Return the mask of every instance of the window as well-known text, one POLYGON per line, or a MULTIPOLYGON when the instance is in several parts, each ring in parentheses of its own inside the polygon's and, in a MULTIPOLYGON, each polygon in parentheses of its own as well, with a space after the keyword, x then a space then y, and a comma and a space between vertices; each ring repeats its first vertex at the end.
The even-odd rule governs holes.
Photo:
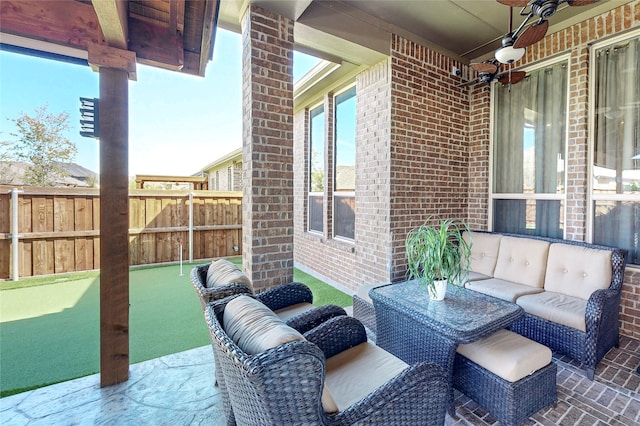
POLYGON ((225 188, 229 191, 232 191, 233 189, 233 173, 232 168, 230 165, 227 170, 227 188, 225 188))
POLYGON ((628 250, 627 264, 640 265, 640 82, 638 76, 640 72, 640 37, 636 32, 636 37, 604 46, 595 46, 593 50, 592 81, 592 92, 593 99, 591 173, 590 185, 591 205, 590 217, 591 239, 593 243, 623 248, 628 250))
POLYGON ((308 227, 310 231, 323 232, 324 228, 323 223, 324 199, 325 159, 325 122, 324 107, 321 106, 310 111, 310 118, 309 141, 310 139, 309 160, 310 169, 309 182, 308 211, 309 218, 308 227))
POLYGON ((333 198, 334 206, 334 232, 336 237, 354 239, 355 221, 355 138, 356 128, 355 124, 356 112, 356 88, 352 88, 340 94, 335 97, 335 136, 334 141, 335 145, 334 190, 333 198))
POLYGON ((494 115, 492 165, 493 184, 491 193, 492 225, 494 231, 563 238, 564 232, 565 165, 567 111, 567 62, 563 61, 528 73, 524 81, 514 85, 494 85, 494 115))

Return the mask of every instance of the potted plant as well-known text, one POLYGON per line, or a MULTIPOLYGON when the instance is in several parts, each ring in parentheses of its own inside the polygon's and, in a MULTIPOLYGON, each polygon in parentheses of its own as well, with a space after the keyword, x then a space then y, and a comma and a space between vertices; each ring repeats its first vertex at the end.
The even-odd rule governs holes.
POLYGON ((430 216, 425 223, 409 232, 406 239, 406 253, 408 265, 408 273, 409 279, 418 279, 427 287, 431 300, 443 300, 446 291, 447 283, 462 286, 469 272, 471 248, 471 240, 463 239, 463 232, 467 232, 469 239, 471 234, 467 224, 459 219, 441 219, 434 225, 430 216))

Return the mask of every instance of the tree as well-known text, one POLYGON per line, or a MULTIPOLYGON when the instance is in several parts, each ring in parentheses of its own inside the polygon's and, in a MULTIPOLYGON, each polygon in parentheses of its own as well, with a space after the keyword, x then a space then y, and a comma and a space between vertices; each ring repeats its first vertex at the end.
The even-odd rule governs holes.
POLYGON ((24 180, 26 184, 37 186, 55 186, 55 181, 69 175, 59 163, 68 163, 73 161, 77 152, 75 144, 65 136, 65 132, 70 129, 69 115, 66 111, 56 115, 47 111, 48 105, 43 106, 35 108, 35 116, 30 116, 22 112, 18 118, 8 119, 16 124, 17 132, 10 135, 16 138, 14 149, 16 158, 30 164, 25 173, 24 180))
POLYGON ((11 169, 13 156, 10 147, 10 143, 6 141, 0 141, 0 184, 11 184, 15 178, 14 174, 11 169))

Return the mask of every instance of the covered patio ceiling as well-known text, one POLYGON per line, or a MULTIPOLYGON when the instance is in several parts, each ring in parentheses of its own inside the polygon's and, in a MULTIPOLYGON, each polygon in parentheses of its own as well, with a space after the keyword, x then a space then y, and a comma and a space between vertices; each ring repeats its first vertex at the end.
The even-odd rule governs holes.
MULTIPOLYGON (((389 54, 391 33, 397 34, 443 53, 464 63, 488 59, 500 45, 500 41, 509 28, 509 7, 492 0, 266 0, 254 0, 250 2, 296 21, 294 36, 296 50, 311 54, 338 63, 344 61, 359 65, 376 63, 389 54)), ((628 2, 628 0, 601 0, 593 4, 582 6, 570 6, 566 3, 559 4, 557 12, 550 18, 549 34, 628 2)), ((238 32, 240 19, 247 0, 221 0, 218 26, 238 32)), ((522 21, 519 8, 513 8, 514 28, 522 21)))
MULTIPOLYGON (((499 46, 501 38, 508 30, 509 8, 495 0, 215 0, 209 1, 197 0, 1 0, 0 41, 4 49, 27 48, 34 54, 53 54, 68 58, 87 59, 87 47, 93 44, 106 45, 136 52, 136 62, 204 77, 207 63, 211 58, 218 10, 217 26, 239 32, 241 15, 250 2, 296 21, 294 38, 296 50, 338 63, 346 62, 358 65, 376 63, 389 54, 389 35, 395 33, 439 51, 465 63, 490 58, 499 46)), ((602 0, 590 5, 572 7, 563 2, 551 19, 548 33, 552 33, 623 4, 631 0, 602 0)), ((519 9, 514 8, 514 26, 523 20, 518 15, 519 9)))

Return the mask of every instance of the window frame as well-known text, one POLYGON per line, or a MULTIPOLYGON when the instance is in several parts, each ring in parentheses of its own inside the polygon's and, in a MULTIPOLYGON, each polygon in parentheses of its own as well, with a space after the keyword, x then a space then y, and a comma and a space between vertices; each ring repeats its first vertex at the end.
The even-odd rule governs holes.
MULTIPOLYGON (((640 203, 640 193, 634 194, 594 194, 593 178, 595 165, 594 162, 596 137, 595 133, 596 119, 596 98, 595 94, 596 86, 596 65, 595 56, 597 51, 636 38, 640 38, 640 28, 621 34, 595 42, 589 46, 589 58, 590 58, 588 71, 589 81, 588 86, 589 90, 588 109, 589 113, 588 118, 588 134, 587 177, 586 200, 586 241, 593 244, 594 234, 594 224, 595 220, 594 207, 594 203, 598 201, 629 202, 640 203)), ((640 265, 627 263, 626 267, 640 271, 640 265)))
MULTIPOLYGON (((357 105, 357 90, 355 81, 341 90, 333 94, 333 118, 334 122, 333 131, 333 173, 332 177, 333 181, 331 197, 332 207, 332 238, 349 242, 355 242, 355 209, 354 212, 354 237, 350 238, 346 236, 336 234, 336 218, 337 214, 336 203, 336 194, 340 197, 352 197, 355 205, 355 157, 354 160, 354 191, 336 191, 337 173, 337 155, 338 151, 337 146, 338 140, 337 136, 338 122, 337 111, 338 113, 338 97, 348 92, 353 91, 353 98, 357 105)), ((357 149, 356 139, 357 135, 357 127, 354 136, 354 156, 357 149)), ((354 123, 356 122, 357 114, 357 109, 354 118, 354 123)))
POLYGON ((569 126, 570 110, 570 91, 571 61, 570 54, 562 54, 520 69, 528 73, 563 62, 567 62, 567 80, 568 82, 565 95, 567 100, 566 105, 565 117, 566 121, 565 125, 564 146, 565 171, 564 176, 564 189, 562 194, 554 193, 535 193, 531 194, 519 193, 496 193, 494 190, 494 154, 495 138, 494 129, 495 123, 496 93, 495 93, 497 81, 495 80, 491 82, 490 104, 489 153, 489 163, 488 214, 487 219, 488 229, 494 231, 494 202, 497 200, 539 200, 560 201, 563 207, 561 220, 564 225, 562 231, 562 238, 566 238, 567 226, 567 214, 566 210, 567 202, 567 189, 568 175, 567 171, 568 159, 569 126))
POLYGON ((306 178, 306 188, 307 192, 306 203, 306 214, 307 220, 306 231, 314 234, 323 235, 326 229, 325 222, 325 215, 326 207, 324 201, 327 188, 326 182, 327 178, 326 171, 327 144, 326 125, 327 115, 324 100, 308 108, 308 115, 309 117, 307 133, 308 141, 308 154, 307 158, 309 166, 306 178), (313 142, 312 138, 313 130, 312 122, 315 110, 323 110, 316 115, 322 114, 324 116, 323 123, 323 150, 321 154, 323 163, 323 192, 312 191, 312 176, 313 170, 312 166, 313 160, 313 142), (319 197, 320 195, 323 199, 322 208, 322 230, 311 229, 311 213, 312 197, 319 197))

